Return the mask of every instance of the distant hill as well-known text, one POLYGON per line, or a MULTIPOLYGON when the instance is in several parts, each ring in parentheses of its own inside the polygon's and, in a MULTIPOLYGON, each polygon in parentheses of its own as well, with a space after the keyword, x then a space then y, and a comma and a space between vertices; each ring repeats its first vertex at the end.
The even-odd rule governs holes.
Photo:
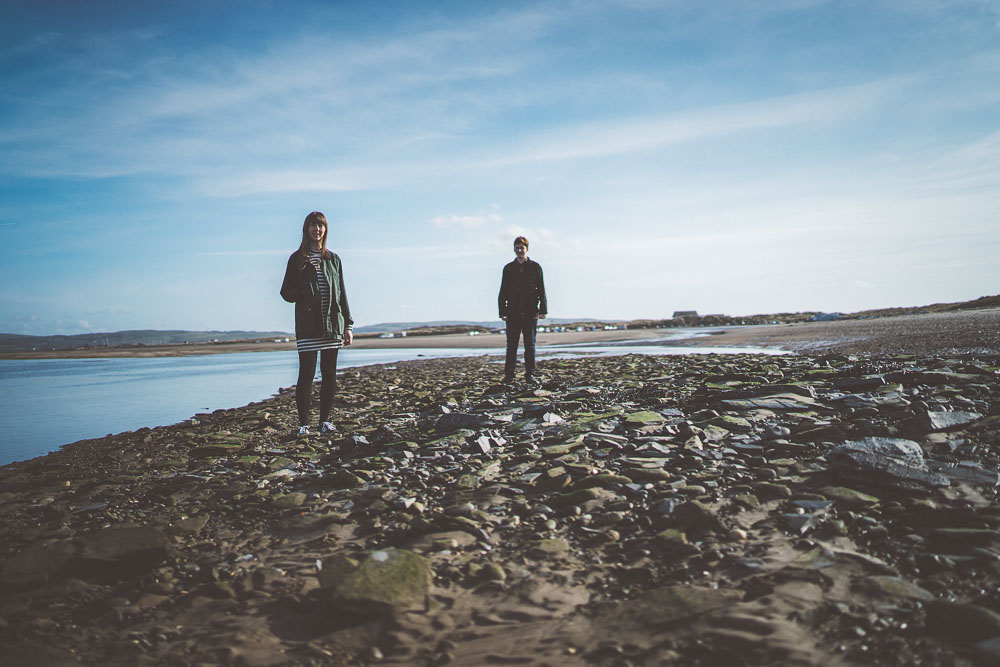
MULTIPOLYGON (((463 327, 489 329, 497 329, 502 328, 506 325, 502 320, 486 321, 450 320, 446 321, 412 322, 392 322, 369 325, 354 328, 355 333, 393 333, 418 329, 437 329, 449 327, 463 327)), ((597 320, 587 319, 547 318, 545 324, 561 324, 581 322, 593 322, 597 320)))
MULTIPOLYGON (((293 337, 289 332, 149 330, 131 330, 127 331, 71 335, 37 336, 0 333, 0 353, 33 351, 142 346, 176 345, 200 343, 267 340, 293 337)), ((705 315, 687 314, 682 317, 657 319, 639 319, 630 321, 562 318, 548 318, 543 322, 548 325, 596 327, 608 324, 625 325, 630 328, 712 326, 802 322, 830 315, 819 311, 742 315, 735 316, 718 314, 705 315)), ((459 333, 473 329, 500 329, 506 325, 502 320, 483 321, 449 320, 428 322, 395 322, 370 325, 356 328, 355 333, 372 335, 405 331, 412 335, 439 333, 459 333)), ((1000 294, 962 302, 939 303, 922 306, 887 308, 835 314, 840 319, 860 319, 917 314, 950 312, 971 309, 1000 307, 1000 294)))
POLYGON ((1000 295, 981 297, 970 301, 942 303, 920 306, 873 309, 849 313, 825 313, 821 311, 790 312, 731 316, 723 314, 700 315, 696 314, 658 320, 633 320, 626 323, 631 328, 746 325, 776 323, 791 323, 802 322, 818 319, 866 319, 907 315, 950 312, 971 309, 1000 307, 1000 295))
POLYGON ((226 331, 138 330, 70 335, 37 336, 13 334, 0 334, 0 352, 16 352, 38 350, 57 350, 135 346, 167 345, 283 338, 293 336, 286 332, 226 331))

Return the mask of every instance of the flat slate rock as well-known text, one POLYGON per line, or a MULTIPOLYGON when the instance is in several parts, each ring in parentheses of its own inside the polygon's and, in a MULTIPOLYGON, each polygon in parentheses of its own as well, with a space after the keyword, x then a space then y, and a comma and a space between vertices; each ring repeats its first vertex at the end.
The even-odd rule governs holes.
POLYGON ((847 442, 830 450, 825 456, 833 471, 846 478, 876 485, 908 490, 921 491, 950 486, 948 477, 928 471, 920 446, 913 441, 893 438, 866 438, 859 441, 847 442))
POLYGON ((944 431, 964 426, 979 420, 983 415, 977 412, 955 411, 925 411, 914 417, 914 424, 922 431, 928 433, 944 431))
POLYGON ((486 415, 463 413, 450 413, 443 415, 436 420, 435 426, 439 431, 448 432, 456 431, 464 429, 479 429, 490 425, 493 421, 486 415))
POLYGON ((812 410, 816 405, 816 401, 807 397, 789 393, 754 398, 734 399, 725 399, 719 402, 732 408, 743 409, 790 410, 812 410))

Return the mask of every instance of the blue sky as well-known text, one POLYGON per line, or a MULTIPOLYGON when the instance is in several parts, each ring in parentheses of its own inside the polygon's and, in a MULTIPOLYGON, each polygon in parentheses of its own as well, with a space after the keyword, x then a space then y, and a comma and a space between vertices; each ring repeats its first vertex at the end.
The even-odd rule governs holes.
POLYGON ((552 316, 623 319, 667 316, 679 309, 738 314, 806 310, 846 311, 969 299, 1000 292, 1000 1, 861 0, 458 2, 66 2, 6 0, 0 11, 0 331, 35 335, 139 328, 291 330, 293 309, 277 296, 286 258, 298 245, 303 217, 311 210, 324 210, 331 222, 330 247, 341 255, 356 324, 452 319, 495 320, 500 271, 517 233, 530 237, 530 255, 544 266, 552 316))

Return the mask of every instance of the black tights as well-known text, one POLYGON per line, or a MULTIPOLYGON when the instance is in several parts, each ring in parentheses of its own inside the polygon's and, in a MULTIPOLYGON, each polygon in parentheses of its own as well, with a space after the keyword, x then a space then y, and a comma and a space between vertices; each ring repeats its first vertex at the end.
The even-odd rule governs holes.
MULTIPOLYGON (((300 425, 308 425, 312 398, 312 391, 318 352, 299 352, 299 373, 296 385, 296 403, 300 425)), ((337 383, 336 373, 339 348, 321 350, 320 369, 321 375, 320 410, 320 423, 328 420, 337 383)))

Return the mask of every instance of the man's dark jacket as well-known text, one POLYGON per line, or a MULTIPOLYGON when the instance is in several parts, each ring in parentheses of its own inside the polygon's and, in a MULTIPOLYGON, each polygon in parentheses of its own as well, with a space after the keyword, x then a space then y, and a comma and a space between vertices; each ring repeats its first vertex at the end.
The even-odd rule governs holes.
POLYGON ((501 318, 522 319, 535 318, 539 313, 548 313, 542 268, 538 263, 528 258, 522 265, 516 259, 504 266, 500 290, 498 298, 499 314, 501 318))

